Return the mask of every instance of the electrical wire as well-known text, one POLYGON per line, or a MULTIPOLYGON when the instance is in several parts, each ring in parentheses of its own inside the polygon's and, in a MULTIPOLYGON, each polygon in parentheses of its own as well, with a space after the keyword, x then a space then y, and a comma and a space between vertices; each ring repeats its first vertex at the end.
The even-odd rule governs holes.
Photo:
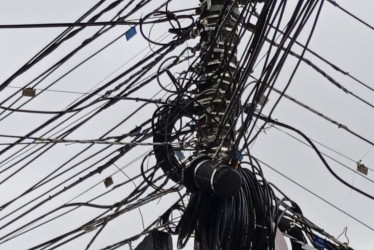
MULTIPOLYGON (((99 87, 89 91, 63 109, 52 111, 23 107, 36 99, 17 98, 18 91, 7 96, 0 104, 3 109, 1 121, 7 121, 22 113, 52 115, 31 130, 14 135, 4 132, 0 144, 2 184, 13 180, 43 157, 47 157, 58 151, 60 144, 84 145, 61 163, 53 163, 50 171, 16 196, 4 201, 0 208, 3 209, 0 244, 8 242, 67 216, 71 211, 97 210, 99 214, 79 226, 52 239, 45 238, 31 249, 55 249, 77 240, 92 228, 98 229, 87 242, 86 249, 93 248, 95 243, 119 216, 170 193, 178 193, 180 197, 160 218, 147 227, 134 236, 108 246, 103 249, 116 249, 137 239, 156 228, 178 235, 178 247, 184 247, 191 236, 202 249, 275 249, 275 236, 278 227, 284 233, 293 219, 296 226, 290 231, 291 245, 311 243, 317 235, 327 236, 328 248, 339 250, 342 244, 305 218, 297 204, 281 192, 284 198, 278 198, 273 190, 278 188, 266 180, 258 160, 250 154, 248 147, 268 123, 280 123, 269 118, 282 97, 288 98, 285 92, 302 60, 329 79, 328 75, 304 57, 324 1, 297 1, 289 5, 286 1, 253 1, 239 7, 240 0, 228 0, 208 11, 208 1, 199 7, 172 11, 171 0, 162 1, 139 18, 139 12, 149 4, 151 0, 133 0, 126 2, 114 0, 105 6, 100 2, 76 23, 21 24, 12 28, 56 27, 65 25, 69 28, 3 83, 0 88, 10 87, 11 82, 48 56, 52 57, 60 46, 74 37, 82 43, 69 51, 21 88, 31 87, 53 92, 51 87, 113 44, 124 35, 118 36, 67 71, 61 66, 78 58, 100 37, 108 36, 116 24, 138 25, 143 39, 147 41, 152 52, 117 74, 98 83, 99 87), (188 168, 193 160, 202 155, 236 169, 243 181, 238 194, 231 197, 208 194, 190 187, 186 181, 188 168), (100 184, 93 177, 117 164, 132 165, 138 175, 88 200, 83 197, 100 184), (298 61, 287 84, 267 117, 259 115, 264 111, 263 101, 276 89, 275 85, 289 55, 297 56, 298 61), (110 114, 121 121, 108 127, 102 135, 82 139, 79 135, 96 122, 106 123, 103 117, 110 114), (142 181, 121 200, 110 203, 97 200, 135 179, 142 181), (291 49, 312 18, 313 24, 301 55, 294 53, 291 49), (247 83, 260 54, 264 54, 259 80, 251 84, 247 83), (169 28, 168 33, 175 36, 167 39, 154 39, 151 32, 159 26, 169 28), (103 28, 88 37, 82 32, 84 28, 101 24, 103 28), (73 200, 57 206, 67 192, 76 194, 73 200), (57 73, 58 68, 63 74, 46 87, 40 86, 57 73), (250 33, 242 24, 257 20, 250 33), (174 210, 179 211, 182 216, 173 221, 169 218, 174 210), (198 36, 202 38, 193 45, 185 45, 187 41, 198 36), (136 149, 145 153, 135 159, 130 152, 136 149), (247 149, 248 161, 242 160, 240 153, 247 149), (115 16, 108 22, 99 21, 110 14, 115 16), (127 109, 136 102, 140 102, 130 114, 127 109), (236 55, 240 42, 243 46, 241 56, 236 55), (52 207, 49 212, 41 213, 48 203, 52 207), (156 91, 160 90, 150 98, 146 90, 156 91), (152 118, 143 116, 148 112, 153 113, 152 118), (140 116, 136 127, 131 123, 140 116), (285 15, 292 4, 291 15, 285 15), (81 192, 84 183, 90 187, 81 192), (263 124, 258 125, 260 119, 266 119, 263 124), (152 188, 150 195, 144 192, 152 188), (185 13, 192 10, 196 13, 185 13)), ((310 140, 304 135, 330 171, 326 161, 310 140)), ((355 134, 346 127, 329 118, 329 121, 355 134)), ((336 65, 328 64, 342 73, 336 65)))
POLYGON ((260 119, 266 120, 275 125, 277 125, 291 130, 297 133, 303 137, 313 148, 327 169, 336 179, 346 186, 367 197, 367 198, 374 199, 374 197, 371 195, 353 186, 345 181, 334 172, 329 165, 320 152, 311 140, 304 134, 300 131, 293 127, 274 120, 267 117, 260 117, 260 119))
POLYGON ((313 192, 297 182, 293 180, 286 175, 277 170, 273 167, 259 159, 253 156, 252 157, 254 158, 270 169, 286 179, 293 183, 297 186, 311 194, 322 201, 340 212, 345 215, 349 217, 357 222, 363 226, 367 228, 372 231, 374 231, 374 228, 370 226, 362 221, 358 219, 352 215, 346 212, 337 206, 333 204, 326 199, 313 192))
POLYGON ((350 12, 344 8, 339 5, 335 0, 326 0, 330 3, 345 13, 352 17, 356 20, 358 21, 365 26, 371 29, 372 30, 374 30, 374 27, 363 20, 350 12))

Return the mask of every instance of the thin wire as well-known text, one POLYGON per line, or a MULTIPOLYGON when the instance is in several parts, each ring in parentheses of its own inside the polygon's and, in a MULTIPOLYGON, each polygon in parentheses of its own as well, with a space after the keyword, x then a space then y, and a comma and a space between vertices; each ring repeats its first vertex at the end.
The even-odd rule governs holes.
MULTIPOLYGON (((287 135, 301 143, 310 148, 312 148, 311 146, 298 138, 287 132, 275 126, 274 127, 275 129, 287 135)), ((339 161, 327 154, 323 152, 320 153, 334 161, 340 165, 344 167, 350 171, 356 174, 357 172, 346 165, 339 161)), ((345 157, 344 155, 339 153, 332 149, 314 140, 309 137, 310 140, 335 152, 344 157, 345 157)), ((374 183, 374 181, 371 179, 362 174, 360 174, 361 177, 373 183, 374 183)), ((353 160, 352 160, 355 164, 357 162, 353 160)), ((351 160, 350 158, 346 157, 347 159, 351 160)))
POLYGON ((275 172, 288 180, 304 190, 321 200, 332 207, 349 217, 372 231, 374 231, 374 228, 372 227, 360 220, 348 213, 343 210, 337 206, 308 189, 290 178, 286 175, 277 170, 266 163, 257 158, 252 156, 254 158, 263 164, 267 167, 275 172))
POLYGON ((270 123, 286 128, 295 132, 302 136, 313 148, 315 152, 318 156, 326 168, 334 178, 344 185, 367 197, 368 198, 374 200, 374 196, 373 196, 366 192, 360 189, 355 187, 344 180, 338 175, 337 175, 327 162, 321 153, 311 140, 303 133, 299 130, 291 126, 272 119, 268 117, 265 117, 259 116, 260 119, 265 120, 270 123))
POLYGON ((111 25, 109 26, 124 25, 136 25, 139 23, 137 22, 121 20, 117 20, 119 21, 96 22, 91 22, 71 23, 48 23, 20 24, 2 24, 0 25, 0 29, 19 29, 40 28, 47 28, 76 27, 85 27, 100 26, 104 26, 111 25))
POLYGON ((330 3, 341 10, 345 13, 352 17, 358 21, 362 24, 371 29, 372 30, 374 30, 374 27, 373 26, 369 24, 365 21, 353 14, 339 5, 335 0, 334 1, 332 0, 326 0, 330 3))
MULTIPOLYGON (((287 98, 288 99, 302 107, 321 117, 326 120, 344 130, 348 132, 358 138, 364 141, 373 146, 374 146, 374 142, 367 138, 363 136, 362 136, 355 132, 351 130, 345 125, 329 117, 318 111, 303 103, 288 95, 284 93, 283 93, 283 97, 287 98)), ((279 94, 282 94, 282 92, 281 91, 276 89, 277 88, 273 88, 273 91, 279 94)))

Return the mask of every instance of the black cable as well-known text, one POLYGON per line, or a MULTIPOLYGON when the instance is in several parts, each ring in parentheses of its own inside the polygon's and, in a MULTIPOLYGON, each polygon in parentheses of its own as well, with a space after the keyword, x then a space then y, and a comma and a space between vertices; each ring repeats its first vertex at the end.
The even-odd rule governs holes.
POLYGON ((295 128, 290 126, 274 120, 268 117, 265 117, 259 116, 260 119, 265 120, 276 125, 289 129, 301 135, 313 148, 329 172, 339 181, 346 186, 367 197, 374 200, 373 196, 357 188, 348 183, 338 176, 331 168, 323 156, 311 140, 304 134, 300 131, 295 128))
MULTIPOLYGON (((348 71, 344 70, 335 64, 325 58, 313 50, 309 48, 308 48, 303 44, 297 41, 296 40, 296 44, 300 46, 301 48, 305 48, 307 51, 307 52, 311 53, 311 54, 327 64, 335 70, 347 76, 361 85, 370 90, 374 92, 374 89, 367 84, 362 81, 351 75, 348 71)), ((271 26, 273 27, 272 28, 276 30, 278 32, 284 35, 284 32, 276 27, 271 26)), ((310 62, 308 59, 304 58, 302 58, 304 62, 304 60, 309 63, 310 62)), ((296 56, 296 53, 292 52, 290 54, 296 56)), ((276 44, 273 40, 272 44, 276 44)), ((247 30, 248 29, 250 28, 246 26, 247 30)))
MULTIPOLYGON (((48 55, 61 45, 61 44, 79 33, 85 27, 81 27, 81 28, 70 32, 71 28, 69 28, 65 31, 57 38, 40 52, 32 59, 4 82, 0 85, 0 91, 1 91, 7 86, 16 78, 25 72, 33 66, 43 58, 48 55)), ((103 3, 106 1, 102 0, 97 4, 77 21, 76 23, 78 23, 82 21, 85 17, 90 14, 103 3)), ((91 21, 95 21, 102 15, 111 8, 108 7, 104 9, 104 10, 97 14, 93 17, 88 20, 91 21)), ((118 0, 116 4, 119 4, 118 0)))
POLYGON ((302 189, 306 191, 319 199, 344 214, 372 231, 374 231, 374 228, 370 226, 362 221, 358 219, 352 215, 346 212, 337 206, 308 189, 302 185, 293 180, 286 175, 280 172, 273 167, 269 165, 261 160, 253 156, 251 156, 272 170, 288 180, 296 185, 302 189))
MULTIPOLYGON (((325 153, 321 152, 321 154, 330 159, 334 161, 348 170, 356 174, 358 172, 349 167, 343 163, 339 161, 331 156, 325 153)), ((287 132, 280 129, 281 128, 273 127, 276 129, 289 136, 308 147, 312 148, 313 147, 309 144, 301 140, 287 132)), ((362 174, 359 175, 359 176, 373 183, 374 183, 374 180, 371 179, 362 174)), ((315 143, 319 144, 324 147, 328 147, 314 140, 309 137, 309 139, 315 143)), ((338 153, 334 150, 330 148, 329 149, 334 151, 332 152, 338 153)), ((347 157, 343 155, 339 153, 341 156, 347 157)), ((356 163, 358 162, 354 161, 355 164, 358 164, 356 163)))
POLYGON ((330 3, 341 10, 345 13, 352 17, 358 21, 362 24, 371 29, 372 30, 374 30, 374 27, 363 20, 350 12, 342 7, 334 0, 326 0, 330 3))
MULTIPOLYGON (((303 7, 299 1, 298 4, 300 5, 295 9, 292 21, 284 33, 285 34, 280 44, 284 44, 290 35, 292 30, 296 28, 295 33, 292 37, 291 42, 288 43, 287 51, 280 56, 281 49, 279 49, 275 52, 277 53, 268 64, 264 66, 264 69, 260 79, 255 85, 259 87, 256 91, 251 104, 249 113, 240 130, 235 143, 233 147, 235 148, 238 144, 243 136, 245 131, 248 131, 248 127, 251 125, 252 117, 254 113, 256 106, 264 92, 268 87, 269 89, 267 96, 269 95, 272 88, 279 74, 280 70, 284 63, 290 50, 298 35, 301 31, 307 20, 310 16, 317 3, 308 2, 303 7), (278 56, 280 58, 278 64, 276 64, 278 56)), ((250 131, 253 131, 258 118, 255 118, 250 131)), ((318 12, 314 23, 314 27, 318 18, 318 12)), ((309 41, 313 32, 314 28, 313 28, 309 36, 309 41)), ((257 137, 258 133, 250 140, 252 141, 257 137)), ((250 102, 249 96, 244 103, 250 102)), ((260 113, 263 108, 263 106, 261 106, 260 113)), ((251 133, 249 131, 247 138, 251 133)), ((232 164, 235 164, 235 161, 232 161, 232 164)), ((272 38, 275 39, 275 34, 272 38)), ((289 80, 288 85, 291 84, 289 80)), ((295 73, 296 69, 292 72, 295 73)), ((321 5, 319 10, 320 12, 321 5)), ((290 79, 292 79, 292 75, 290 79)))
MULTIPOLYGON (((201 29, 202 20, 191 18, 192 24, 184 29, 179 22, 183 17, 168 9, 169 0, 163 4, 167 9, 154 17, 160 20, 143 19, 143 23, 169 22, 172 27, 171 32, 177 35, 168 45, 160 44, 161 48, 152 55, 103 86, 65 110, 66 116, 62 113, 50 119, 34 130, 26 134, 0 152, 4 153, 26 140, 44 138, 40 134, 48 129, 45 134, 56 133, 51 137, 61 142, 74 141, 66 138, 76 132, 81 131, 87 123, 102 114, 123 99, 143 101, 156 104, 157 108, 152 120, 145 121, 139 128, 144 131, 134 136, 133 145, 125 146, 110 154, 102 157, 109 165, 105 164, 89 173, 85 173, 81 180, 69 182, 65 180, 57 184, 54 188, 70 182, 66 189, 71 189, 107 167, 123 156, 139 142, 155 136, 156 142, 165 143, 156 154, 157 168, 150 174, 146 176, 148 156, 144 157, 140 169, 143 181, 137 192, 130 194, 128 199, 133 201, 149 187, 155 188, 155 193, 164 191, 170 177, 177 175, 175 179, 178 184, 183 180, 183 170, 193 158, 205 151, 202 141, 204 126, 203 119, 195 119, 202 114, 216 123, 215 115, 219 112, 211 112, 198 101, 207 94, 212 94, 213 98, 218 97, 218 89, 199 90, 196 85, 203 85, 205 80, 213 80, 227 73, 231 79, 239 79, 237 87, 230 89, 235 94, 228 98, 229 104, 224 110, 223 120, 218 121, 220 131, 224 136, 211 139, 215 143, 223 138, 234 138, 235 124, 244 108, 239 105, 241 95, 247 86, 246 81, 264 42, 265 34, 270 34, 269 24, 279 25, 284 18, 283 13, 286 1, 281 1, 277 8, 276 1, 266 1, 260 8, 264 7, 259 27, 245 49, 245 53, 236 69, 230 70, 230 62, 233 57, 231 47, 237 48, 239 41, 232 35, 239 24, 239 17, 250 19, 257 2, 250 4, 234 15, 234 6, 238 1, 234 0, 223 4, 228 13, 220 13, 218 17, 221 23, 217 23, 213 34, 216 38, 224 34, 223 23, 227 21, 234 25, 233 31, 227 37, 222 47, 224 59, 208 78, 203 80, 201 67, 207 67, 215 45, 203 46, 196 46, 206 58, 196 59, 188 70, 175 77, 171 69, 186 58, 182 52, 178 57, 171 52, 201 29), (143 87, 156 82, 162 73, 166 73, 174 90, 169 90, 163 83, 159 85, 167 95, 162 101, 142 96, 143 87), (65 127, 66 123, 71 116, 67 112, 87 107, 87 103, 105 100, 106 104, 88 113, 89 110, 79 112, 79 119, 65 127), (167 177, 161 176, 159 180, 155 172, 165 163, 170 164, 163 169, 167 177), (175 156, 179 152, 192 152, 184 159, 175 156), (96 99, 95 95, 102 91, 106 91, 105 95, 96 99), (158 66, 158 71, 150 76, 145 76, 158 66), (225 131, 224 124, 229 124, 230 129, 225 131), (196 132, 199 140, 192 140, 196 132), (166 62, 176 59, 172 64, 166 62)), ((234 197, 216 197, 192 191, 191 199, 177 228, 180 238, 179 244, 183 246, 194 231, 202 249, 247 249, 251 247, 258 249, 274 249, 275 230, 272 223, 281 223, 283 218, 291 215, 295 210, 295 205, 288 207, 282 212, 277 211, 283 203, 277 199, 270 185, 263 176, 261 168, 251 158, 248 164, 251 170, 244 168, 246 164, 238 165, 238 161, 233 155, 236 147, 227 153, 234 158, 233 162, 245 181, 239 194, 234 197)), ((261 78, 253 87, 253 95, 246 101, 246 105, 252 100, 258 102, 261 96, 272 88, 287 57, 291 53, 291 43, 284 53, 270 46, 261 78), (275 51, 276 57, 269 57, 275 51)), ((317 3, 298 1, 281 43, 286 44, 288 38, 291 34, 293 44, 317 3)), ((83 152, 87 152, 90 146, 77 153, 77 164, 71 164, 73 157, 59 166, 56 173, 51 173, 34 185, 30 192, 23 193, 20 198, 41 187, 94 157, 95 151, 83 159, 83 152), (70 167, 62 172, 62 167, 70 167)), ((48 249, 61 246, 81 236, 83 226, 68 233, 47 241, 35 247, 48 249)), ((99 218, 93 222, 100 229, 86 246, 89 248, 109 222, 120 215, 120 205, 116 202, 117 214, 99 218)), ((133 130, 127 133, 117 131, 112 134, 108 133, 99 140, 110 138, 119 143, 125 138, 131 136, 133 130)), ((301 231, 306 233, 309 238, 314 235, 308 222, 301 217, 297 222, 301 231)), ((252 112, 247 118, 239 132, 243 133, 247 126, 253 130, 257 121, 252 122, 254 115, 254 105, 252 112)), ((79 207, 86 206, 104 209, 115 208, 110 206, 98 206, 90 202, 80 202, 70 205, 79 207)), ((23 233, 18 231, 3 238, 3 242, 23 233)), ((238 143, 248 143, 248 138, 238 135, 238 143)), ((27 150, 25 148, 8 158, 7 162, 27 150)), ((138 2, 137 10, 141 9, 149 0, 138 2)), ((240 40, 244 37, 244 28, 239 28, 240 40)), ((37 150, 26 157, 38 157, 37 150)), ((41 147, 40 156, 50 149, 41 147)), ((81 171, 85 171, 97 165, 97 162, 81 171)), ((24 216, 25 212, 16 216, 16 221, 24 216)), ((114 10, 117 1, 107 9, 114 10)), ((118 248, 126 240, 112 247, 118 248)), ((35 206, 44 205, 44 200, 35 206)), ((51 140, 50 147, 55 145, 51 140)), ((15 222, 14 217, 10 223, 15 222)))
POLYGON ((147 203, 163 196, 170 193, 176 192, 176 188, 171 188, 161 193, 157 193, 150 196, 146 199, 142 199, 141 201, 137 202, 132 206, 127 206, 127 207, 117 211, 104 217, 103 218, 101 214, 89 222, 84 225, 77 228, 69 232, 59 236, 55 238, 40 244, 29 249, 31 250, 35 250, 46 245, 49 246, 52 244, 54 244, 71 235, 78 233, 83 230, 86 225, 95 225, 96 227, 116 218, 121 215, 136 208, 141 205, 147 203))
MULTIPOLYGON (((276 107, 279 103, 288 87, 289 87, 294 77, 301 62, 301 60, 298 60, 297 64, 292 72, 292 73, 287 83, 285 88, 283 89, 282 93, 273 106, 271 110, 268 115, 269 118, 271 115, 274 111, 276 107)), ((305 47, 307 47, 310 41, 315 30, 318 19, 321 12, 324 1, 325 0, 322 0, 320 3, 313 25, 309 34, 307 42, 305 47)), ((312 12, 311 11, 316 7, 317 3, 316 1, 313 7, 311 1, 310 4, 309 8, 311 8, 310 11, 306 17, 305 15, 303 22, 299 27, 298 33, 302 31, 301 30, 305 24, 312 12)), ((265 126, 266 122, 265 122, 256 134, 252 138, 249 142, 248 144, 251 144, 256 137, 257 139, 257 137, 264 126, 265 126)), ((300 56, 303 57, 306 51, 305 48, 300 56)), ((297 37, 298 36, 294 36, 292 41, 295 41, 297 37)), ((291 49, 289 45, 289 50, 291 49)), ((263 105, 261 109, 262 111, 263 107, 263 105)), ((252 127, 252 131, 253 129, 255 127, 252 127)), ((269 95, 271 90, 270 88, 269 95)))
MULTIPOLYGON (((33 230, 46 224, 63 216, 79 208, 80 207, 75 207, 71 209, 46 221, 25 231, 21 232, 18 234, 10 238, 6 239, 3 240, 0 244, 2 244, 12 239, 22 235, 33 230)), ((141 176, 143 175, 139 174, 128 180, 123 182, 116 185, 111 189, 87 201, 87 202, 91 202, 106 195, 119 188, 122 187, 127 184, 138 178, 143 177, 141 176)), ((154 168, 151 168, 147 170, 146 169, 147 173, 154 170, 154 168)), ((29 224, 32 225, 32 224, 33 223, 29 224)))
POLYGON ((358 138, 364 141, 373 146, 374 146, 374 142, 367 138, 350 129, 345 125, 329 117, 318 111, 313 109, 307 105, 286 94, 274 88, 273 87, 273 91, 279 94, 281 94, 283 93, 283 97, 287 98, 288 99, 302 107, 310 111, 326 120, 335 125, 339 127, 338 128, 342 129, 348 132, 358 138))
MULTIPOLYGON (((157 54, 154 53, 149 56, 145 58, 123 73, 118 76, 114 79, 108 82, 108 83, 97 89, 89 95, 85 97, 67 109, 66 111, 72 110, 78 107, 93 96, 99 93, 106 88, 115 82, 119 79, 120 79, 124 76, 138 67, 144 62, 150 59, 157 54)), ((25 137, 27 137, 32 136, 32 135, 48 125, 55 121, 63 115, 63 113, 62 113, 50 119, 32 131, 26 134, 25 137)), ((18 143, 22 141, 24 139, 20 139, 11 145, 0 151, 0 155, 7 151, 18 143)), ((165 47, 163 47, 158 50, 161 51, 165 49, 165 47)))
MULTIPOLYGON (((37 93, 35 97, 33 99, 41 94, 45 91, 52 91, 47 89, 51 87, 66 77, 70 74, 75 70, 80 67, 85 63, 87 62, 100 53, 109 47, 121 38, 122 38, 124 34, 121 34, 121 35, 117 37, 110 42, 106 45, 85 59, 69 70, 61 76, 46 87, 41 91, 37 93)), ((18 109, 31 101, 31 99, 25 102, 16 109, 18 109)), ((6 117, 10 115, 12 113, 8 113, 6 116, 1 118, 0 121, 3 121, 6 117)), ((42 81, 37 82, 39 83, 33 85, 32 88, 36 90, 38 90, 34 88, 42 81)), ((18 100, 12 103, 9 107, 10 107, 17 102, 20 98, 18 100)), ((30 84, 32 83, 28 83, 24 88, 30 84)), ((11 96, 15 96, 16 92, 15 94, 11 96)), ((86 95, 89 93, 85 93, 86 95)), ((9 100, 9 98, 6 99, 9 100)), ((12 86, 7 86, 10 87, 12 86)), ((2 114, 1 112, 0 115, 2 114)))
POLYGON ((138 22, 134 22, 122 20, 117 20, 119 21, 96 22, 91 22, 71 23, 55 23, 25 24, 2 24, 0 25, 0 29, 12 29, 39 28, 50 28, 69 27, 81 27, 104 26, 111 25, 109 26, 124 25, 134 25, 138 24, 138 22))
MULTIPOLYGON (((71 170, 88 160, 92 157, 97 155, 110 147, 110 146, 107 147, 95 153, 94 153, 89 157, 84 160, 81 161, 71 167, 65 171, 46 181, 46 180, 74 159, 93 146, 91 145, 84 149, 79 153, 74 156, 52 172, 47 176, 37 183, 31 188, 21 195, 11 201, 12 202, 13 202, 17 199, 21 198, 24 195, 41 187, 54 179, 71 170)), ((146 106, 148 104, 144 104, 134 111, 128 116, 118 124, 103 135, 99 138, 103 138, 121 125, 127 121, 133 116, 140 110, 146 106)), ((119 138, 115 138, 118 140, 122 140, 131 135, 134 136, 138 136, 138 134, 131 134, 131 133, 128 135, 123 135, 119 138)), ((148 121, 135 128, 137 129, 141 128, 150 122, 148 121)), ((7 201, 6 206, 7 206, 11 203, 7 201)), ((86 169, 78 173, 78 174, 88 169, 87 167, 86 169)), ((56 187, 62 184, 61 182, 60 184, 56 186, 56 187)), ((54 189, 47 191, 49 192, 53 190, 54 189)), ((1 207, 4 208, 5 204, 1 207)), ((67 178, 70 179, 74 177, 72 177, 67 178)), ((34 152, 29 155, 36 153, 34 152)))
MULTIPOLYGON (((343 91, 347 94, 351 95, 355 98, 364 103, 374 109, 374 105, 353 92, 342 85, 330 75, 328 74, 315 64, 309 60, 298 54, 292 51, 289 51, 289 54, 297 58, 307 64, 324 77, 330 82, 343 91)), ((273 45, 279 47, 284 50, 286 50, 285 49, 275 42, 270 41, 270 39, 265 39, 273 45)), ((367 88, 374 91, 372 88, 365 84, 360 81, 357 81, 361 84, 367 88)), ((305 45, 303 48, 307 48, 305 45)), ((336 69, 337 69, 335 65, 334 67, 336 69)), ((358 79, 352 78, 356 80, 358 79)))

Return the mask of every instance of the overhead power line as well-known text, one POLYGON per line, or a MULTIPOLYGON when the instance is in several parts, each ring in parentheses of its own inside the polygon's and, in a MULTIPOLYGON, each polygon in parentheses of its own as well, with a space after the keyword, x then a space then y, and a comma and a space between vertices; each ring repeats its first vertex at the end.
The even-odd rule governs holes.
POLYGON ((73 23, 43 23, 23 24, 2 24, 0 25, 0 29, 16 29, 43 28, 47 28, 78 27, 100 26, 115 25, 137 25, 138 23, 139 22, 134 22, 121 20, 119 21, 115 21, 97 22, 93 22, 73 23))
POLYGON ((350 12, 342 7, 334 0, 326 0, 330 3, 341 10, 345 13, 352 17, 364 25, 372 30, 374 30, 374 26, 371 25, 362 19, 350 12))
MULTIPOLYGON (((363 136, 362 136, 355 132, 351 130, 345 125, 327 116, 316 110, 305 104, 286 94, 283 94, 284 97, 288 99, 306 109, 310 111, 328 121, 338 126, 338 128, 344 129, 345 130, 356 137, 368 143, 373 146, 374 146, 374 142, 363 136)), ((283 93, 279 90, 275 88, 272 90, 279 94, 281 94, 283 93)))
POLYGON ((344 180, 338 175, 336 174, 327 162, 321 153, 311 140, 303 133, 299 130, 291 126, 272 119, 268 117, 259 116, 259 118, 266 121, 267 122, 286 128, 295 132, 302 136, 313 148, 318 156, 325 166, 326 168, 330 173, 332 175, 339 181, 344 185, 369 198, 373 200, 374 200, 374 196, 350 184, 344 180))
MULTIPOLYGON (((173 185, 183 185, 187 189, 175 190, 181 198, 179 205, 181 217, 164 227, 171 220, 161 215, 159 224, 143 230, 158 229, 179 235, 178 246, 184 246, 187 238, 194 237, 201 249, 274 249, 275 228, 285 231, 281 224, 287 224, 289 218, 296 218, 293 225, 301 230, 306 239, 295 239, 307 245, 317 234, 325 236, 329 244, 342 245, 307 222, 297 204, 275 187, 267 183, 260 164, 248 153, 248 162, 238 159, 244 155, 237 154, 244 142, 246 148, 257 135, 258 115, 263 111, 262 99, 270 95, 289 56, 296 56, 299 60, 285 89, 272 109, 271 114, 291 82, 301 61, 314 65, 303 57, 317 23, 324 1, 294 1, 292 18, 288 19, 287 1, 239 0, 222 0, 201 1, 200 7, 175 11, 170 0, 159 1, 160 7, 150 6, 148 12, 141 10, 152 0, 101 0, 99 4, 107 3, 93 17, 89 18, 94 9, 75 23, 0 24, 0 29, 67 28, 64 32, 0 85, 0 91, 11 86, 11 82, 32 68, 39 74, 23 81, 21 88, 42 89, 33 98, 27 99, 15 91, 0 103, 0 121, 20 116, 25 113, 53 115, 37 122, 37 126, 26 124, 27 130, 14 132, 4 131, 0 143, 2 183, 12 184, 31 167, 43 165, 36 162, 59 153, 57 161, 47 162, 47 173, 37 171, 18 195, 13 193, 0 204, 2 212, 0 219, 0 245, 46 225, 52 227, 51 223, 76 209, 105 210, 100 216, 91 218, 91 223, 81 222, 78 228, 52 239, 42 238, 42 242, 34 248, 54 249, 87 234, 89 230, 97 229, 86 248, 90 247, 112 220, 127 212, 126 208, 139 208, 153 197, 158 198, 173 185), (152 52, 128 67, 120 67, 95 85, 84 77, 84 84, 91 84, 91 90, 86 93, 74 92, 80 85, 62 93, 83 94, 65 108, 42 107, 37 105, 44 91, 57 91, 50 88, 71 73, 103 51, 125 35, 116 25, 138 26, 140 34, 152 52), (137 175, 123 172, 130 179, 139 178, 133 191, 126 189, 126 198, 112 195, 113 200, 103 202, 99 199, 125 184, 111 180, 112 189, 102 192, 93 189, 103 182, 102 174, 111 178, 114 174, 103 173, 117 166, 135 166, 131 171, 137 171, 137 175), (307 28, 311 18, 314 22, 301 55, 292 52, 292 47, 307 28), (265 53, 262 73, 252 85, 248 84, 259 56, 265 53), (217 191, 230 189, 239 183, 239 194, 233 199, 219 196, 217 191), (217 176, 233 176, 234 170, 240 178, 217 186, 215 181, 217 176), (64 143, 79 144, 73 152, 61 153, 60 149, 64 143), (40 72, 38 66, 46 57, 57 59, 40 72), (167 29, 168 39, 156 39, 159 29, 167 29), (60 46, 69 40, 75 46, 64 52, 60 46), (205 182, 205 170, 213 170, 210 183, 205 182), (74 192, 74 203, 64 201, 64 196, 74 192), (240 24, 256 22, 249 32, 240 24), (94 35, 82 31, 87 27, 94 27, 94 35), (136 148, 143 159, 133 157, 132 153, 136 148), (106 44, 98 50, 94 42, 106 44), (273 188, 277 189, 283 196, 277 197, 273 188), (124 103, 141 102, 135 107, 124 103), (188 43, 199 36, 201 41, 188 43), (175 12, 196 11, 180 15, 175 12), (219 228, 225 225, 236 225, 229 228, 219 228), (262 11, 256 16, 255 9, 262 11), (61 214, 60 209, 69 210, 61 214), (250 95, 243 95, 249 89, 250 95), (103 127, 96 127, 98 121, 103 127), (92 55, 90 49, 97 50, 92 55), (144 192, 152 188, 152 193, 144 192), (189 198, 183 201, 187 193, 189 198)), ((126 239, 113 245, 116 249, 130 240, 126 239)), ((99 68, 81 69, 86 75, 99 68)), ((326 60, 329 65, 343 73, 347 73, 326 60)), ((91 62, 98 68, 103 62, 98 58, 99 63, 91 62)), ((75 78, 67 85, 81 82, 75 78)), ((121 53, 128 50, 119 45, 121 53)), ((109 57, 108 63, 118 63, 109 57)), ((314 67, 321 74, 326 73, 314 67)), ((174 204, 169 209, 171 214, 174 204)))
MULTIPOLYGON (((333 161, 337 163, 341 166, 354 173, 359 173, 348 166, 329 155, 323 152, 321 152, 321 154, 333 161)), ((313 147, 307 143, 301 140, 295 136, 275 126, 274 127, 274 128, 283 133, 294 139, 308 147, 313 149, 313 147)), ((340 153, 335 150, 328 147, 308 137, 311 141, 331 150, 336 153, 346 158, 349 158, 344 155, 340 153)), ((359 176, 373 183, 374 183, 374 181, 371 179, 362 174, 359 175, 359 176)), ((355 163, 357 162, 352 159, 348 159, 355 163)), ((374 170, 370 169, 368 169, 372 171, 374 170)))
POLYGON ((253 156, 251 157, 255 158, 258 161, 263 164, 267 167, 283 177, 301 188, 311 194, 337 210, 354 220, 372 231, 374 231, 374 228, 370 226, 362 221, 358 219, 352 215, 346 212, 337 206, 333 204, 327 200, 323 198, 297 182, 290 178, 286 175, 277 170, 268 164, 253 156))
MULTIPOLYGON (((321 60, 322 61, 327 64, 335 70, 345 75, 361 85, 368 89, 372 91, 374 91, 374 89, 370 86, 351 74, 347 71, 338 66, 325 58, 318 53, 311 49, 307 47, 303 44, 297 41, 295 43, 304 49, 305 49, 314 56, 321 60)), ((301 57, 294 52, 290 50, 290 54, 300 59, 301 57)), ((271 27, 274 29, 278 32, 282 34, 284 34, 285 33, 281 30, 277 29, 276 27, 271 27)), ((309 60, 305 58, 301 59, 308 64, 309 64, 309 60)), ((279 46, 274 41, 270 43, 273 44, 277 46, 279 46)))

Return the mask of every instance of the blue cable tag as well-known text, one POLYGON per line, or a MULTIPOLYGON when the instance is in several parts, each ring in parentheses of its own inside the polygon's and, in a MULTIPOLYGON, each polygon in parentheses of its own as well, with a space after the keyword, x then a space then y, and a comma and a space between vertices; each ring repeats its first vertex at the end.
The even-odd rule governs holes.
POLYGON ((315 236, 313 240, 313 246, 321 250, 325 249, 326 244, 326 240, 320 237, 316 236, 315 236))
POLYGON ((239 162, 240 161, 243 159, 243 155, 241 151, 237 150, 236 151, 236 158, 239 162))
POLYGON ((141 127, 140 127, 136 130, 136 134, 139 135, 142 131, 141 127))
POLYGON ((185 155, 180 151, 174 151, 175 155, 177 156, 179 160, 181 160, 185 159, 185 155))
POLYGON ((137 32, 135 27, 136 26, 132 27, 127 31, 126 32, 125 34, 127 41, 129 40, 137 34, 137 32))

